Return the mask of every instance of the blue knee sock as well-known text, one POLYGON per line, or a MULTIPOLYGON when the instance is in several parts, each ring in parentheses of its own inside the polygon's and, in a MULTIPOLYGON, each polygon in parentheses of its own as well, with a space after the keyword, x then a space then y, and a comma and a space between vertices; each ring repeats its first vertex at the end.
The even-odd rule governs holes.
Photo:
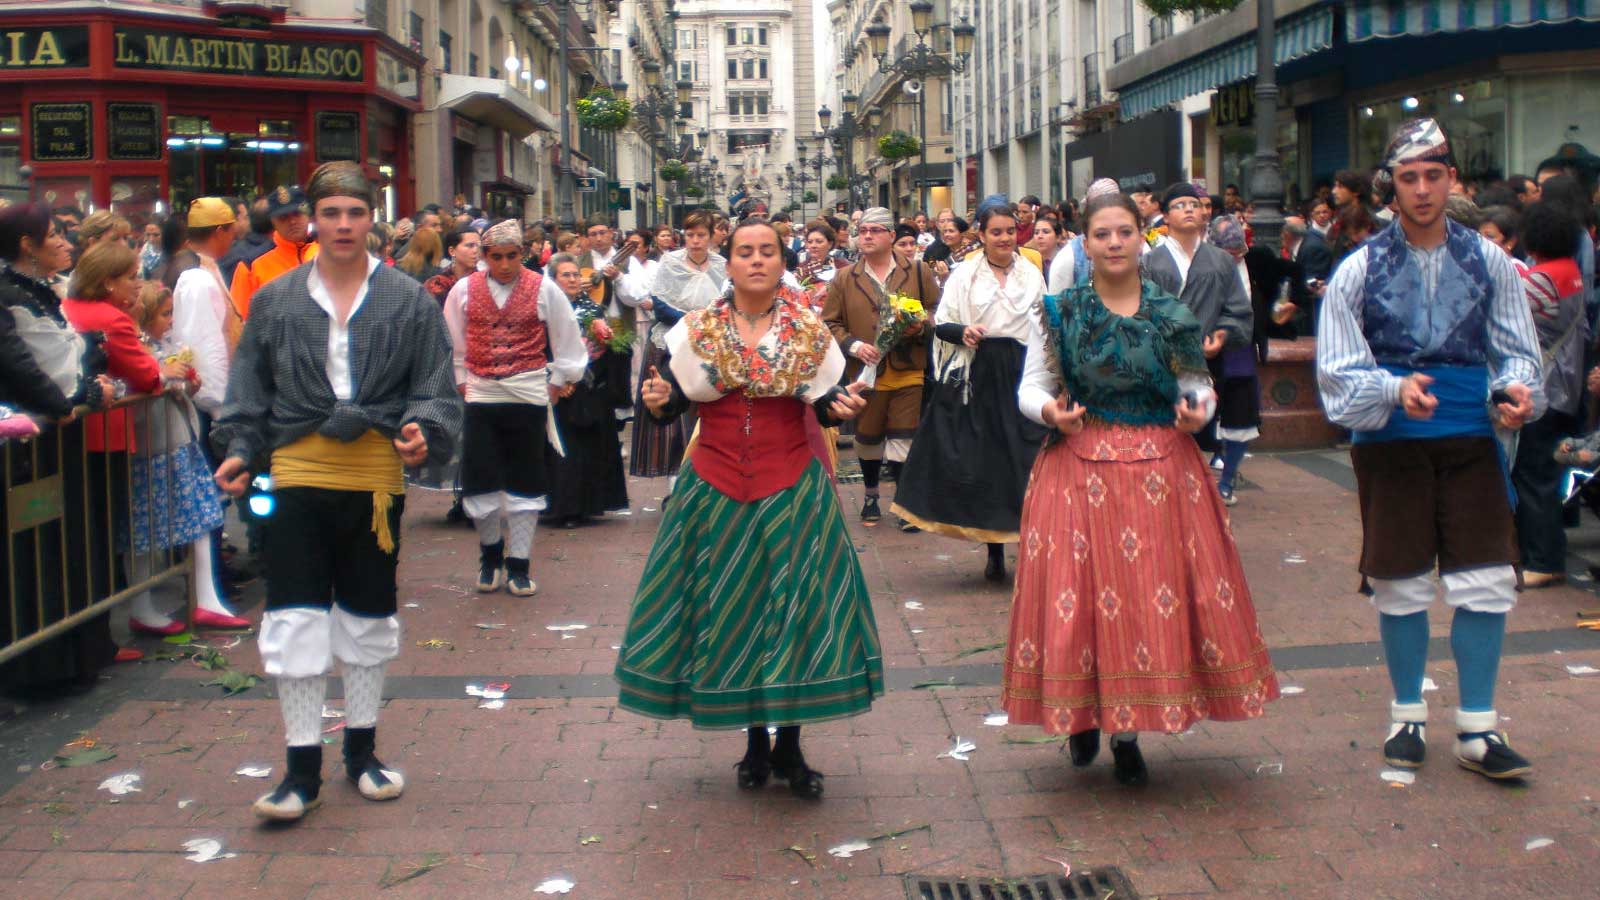
POLYGON ((1387 666, 1397 703, 1409 704, 1420 702, 1429 641, 1429 623, 1426 611, 1405 615, 1380 614, 1380 630, 1387 666))
POLYGON ((1223 464, 1219 481, 1219 490, 1225 493, 1231 492, 1234 488, 1239 467, 1246 453, 1248 446, 1248 442, 1236 441, 1222 441, 1220 453, 1223 464))
POLYGON ((1460 710, 1470 712, 1493 710, 1495 686, 1502 649, 1506 618, 1505 613, 1486 613, 1457 608, 1452 622, 1451 645, 1458 672, 1460 691, 1460 710))

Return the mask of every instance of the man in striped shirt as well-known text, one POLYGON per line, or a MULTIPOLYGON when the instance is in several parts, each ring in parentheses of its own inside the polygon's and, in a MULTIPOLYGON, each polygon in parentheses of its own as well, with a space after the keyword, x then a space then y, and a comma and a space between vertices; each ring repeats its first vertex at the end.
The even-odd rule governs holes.
POLYGON ((1504 253, 1478 234, 1444 217, 1444 202, 1455 173, 1448 141, 1436 121, 1421 118, 1402 124, 1389 144, 1385 175, 1393 181, 1400 212, 1394 221, 1340 264, 1327 288, 1320 314, 1317 375, 1328 418, 1353 431, 1352 460, 1358 483, 1363 525, 1362 572, 1371 588, 1395 698, 1383 758, 1392 765, 1418 769, 1424 760, 1427 707, 1421 693, 1429 639, 1428 609, 1437 590, 1431 576, 1436 566, 1453 614, 1451 643, 1461 682, 1455 753, 1461 766, 1494 779, 1518 778, 1532 770, 1528 761, 1510 748, 1497 728, 1494 693, 1506 616, 1515 603, 1517 557, 1509 490, 1496 433, 1514 432, 1545 409, 1539 342, 1517 273, 1504 253))

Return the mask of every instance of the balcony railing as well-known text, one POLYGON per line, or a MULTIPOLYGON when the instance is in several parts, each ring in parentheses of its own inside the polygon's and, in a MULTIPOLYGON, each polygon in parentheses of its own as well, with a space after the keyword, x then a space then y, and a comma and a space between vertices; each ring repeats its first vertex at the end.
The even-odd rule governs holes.
POLYGON ((1152 46, 1172 35, 1174 26, 1172 16, 1165 16, 1153 17, 1148 20, 1149 36, 1149 42, 1152 46))
POLYGON ((1096 106, 1101 102, 1101 86, 1099 70, 1100 52, 1088 54, 1082 58, 1083 66, 1084 103, 1085 108, 1096 106))
POLYGON ((1113 40, 1113 63, 1119 63, 1134 54, 1134 40, 1132 32, 1120 35, 1113 40))

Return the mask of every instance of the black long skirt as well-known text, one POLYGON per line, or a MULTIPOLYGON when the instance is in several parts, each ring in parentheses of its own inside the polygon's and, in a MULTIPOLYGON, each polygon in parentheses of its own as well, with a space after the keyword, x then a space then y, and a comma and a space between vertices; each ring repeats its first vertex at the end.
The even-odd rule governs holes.
POLYGON ((1014 339, 986 339, 979 344, 968 372, 971 395, 964 397, 963 385, 930 381, 924 386, 929 399, 900 477, 893 511, 924 530, 969 540, 995 543, 1016 541, 1029 473, 1047 430, 1023 417, 1016 402, 1026 348, 1014 339))
MULTIPOLYGON (((631 452, 628 464, 628 474, 635 477, 651 478, 676 475, 697 421, 694 405, 684 414, 669 422, 663 423, 650 414, 640 396, 635 398, 631 452)), ((667 353, 652 344, 645 355, 639 381, 641 385, 647 379, 650 366, 666 367, 667 353)))
MULTIPOLYGON (((603 374, 599 380, 587 379, 577 386, 573 395, 556 403, 554 409, 565 455, 560 455, 547 445, 547 470, 551 473, 546 518, 571 519, 600 516, 609 511, 624 510, 629 506, 619 431, 620 425, 613 412, 613 403, 603 374)), ((591 373, 604 370, 597 364, 591 367, 591 373)))

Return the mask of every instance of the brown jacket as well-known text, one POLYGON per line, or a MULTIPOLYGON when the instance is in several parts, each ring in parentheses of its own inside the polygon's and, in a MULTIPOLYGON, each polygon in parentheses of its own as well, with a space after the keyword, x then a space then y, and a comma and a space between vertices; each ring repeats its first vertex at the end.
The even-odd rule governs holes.
MULTIPOLYGON (((829 283, 824 303, 823 318, 847 358, 846 381, 854 380, 863 369, 863 363, 849 353, 855 343, 874 341, 878 333, 880 292, 877 283, 859 261, 839 270, 829 283)), ((931 267, 921 262, 912 263, 903 255, 895 253, 895 267, 888 278, 887 291, 917 298, 922 304, 928 317, 920 334, 904 340, 891 351, 880 365, 902 371, 924 371, 927 364, 927 354, 933 334, 932 320, 940 297, 940 288, 931 267)))

